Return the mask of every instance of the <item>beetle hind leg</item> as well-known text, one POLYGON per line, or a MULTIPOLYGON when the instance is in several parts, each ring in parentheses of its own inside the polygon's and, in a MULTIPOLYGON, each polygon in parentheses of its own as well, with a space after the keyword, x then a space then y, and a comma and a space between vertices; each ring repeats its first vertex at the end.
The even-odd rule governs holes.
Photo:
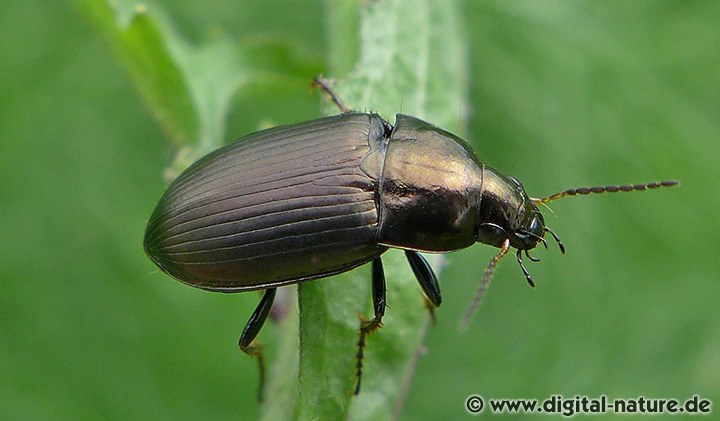
POLYGON ((432 322, 436 321, 434 309, 440 306, 442 299, 439 285, 435 274, 432 268, 424 257, 416 251, 406 250, 405 255, 424 294, 426 308, 428 309, 432 322))
POLYGON ((346 106, 339 97, 330 86, 330 82, 322 77, 316 77, 313 81, 313 86, 317 87, 323 91, 329 96, 331 100, 343 113, 351 111, 351 109, 346 106))
POLYGON ((382 317, 384 316, 386 305, 386 286, 383 266, 381 258, 379 257, 372 261, 372 293, 374 316, 372 319, 368 320, 360 315, 360 330, 358 344, 358 348, 356 368, 356 373, 357 381, 354 393, 359 394, 361 384, 364 350, 367 336, 382 327, 382 317))
POLYGON ((261 329, 271 310, 275 296, 276 288, 268 288, 265 292, 260 302, 248 321, 244 328, 238 343, 241 350, 251 356, 257 358, 259 366, 259 377, 258 400, 262 402, 265 383, 265 362, 262 344, 258 341, 255 338, 261 329))

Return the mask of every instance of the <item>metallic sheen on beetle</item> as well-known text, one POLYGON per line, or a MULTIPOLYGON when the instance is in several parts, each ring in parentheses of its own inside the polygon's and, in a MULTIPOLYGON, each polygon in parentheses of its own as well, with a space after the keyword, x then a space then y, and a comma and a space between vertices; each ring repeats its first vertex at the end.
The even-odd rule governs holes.
POLYGON ((204 289, 219 291, 242 291, 268 288, 342 272, 373 260, 390 247, 429 252, 449 252, 470 246, 477 241, 499 247, 507 235, 517 249, 533 249, 543 235, 543 217, 519 184, 479 161, 464 140, 411 116, 399 114, 393 128, 376 114, 345 113, 323 119, 258 132, 209 154, 186 170, 167 190, 148 223, 144 244, 148 255, 162 269, 182 282, 204 289))
MULTIPOLYGON (((537 205, 570 195, 651 189, 675 185, 677 181, 571 189, 540 199, 530 199, 519 181, 482 163, 463 139, 415 117, 398 113, 394 126, 376 114, 346 111, 342 114, 253 133, 204 157, 185 170, 167 189, 148 222, 144 240, 145 252, 159 268, 180 281, 205 290, 228 292, 265 290, 265 295, 247 323, 238 344, 245 353, 261 356, 261 349, 253 342, 269 313, 277 287, 340 273, 372 261, 373 319, 361 319, 355 394, 360 390, 363 348, 366 336, 379 328, 386 308, 385 279, 380 256, 389 248, 402 248, 428 302, 434 307, 441 305, 441 292, 434 272, 420 252, 447 253, 481 242, 501 249, 491 261, 465 321, 478 305, 496 266, 512 247, 529 285, 535 286, 523 262, 522 252, 532 261, 538 261, 527 252, 541 243, 546 247, 545 233, 550 233, 564 253, 564 246, 556 234, 547 227, 537 205)), ((317 82, 343 111, 347 110, 322 80, 317 82)))

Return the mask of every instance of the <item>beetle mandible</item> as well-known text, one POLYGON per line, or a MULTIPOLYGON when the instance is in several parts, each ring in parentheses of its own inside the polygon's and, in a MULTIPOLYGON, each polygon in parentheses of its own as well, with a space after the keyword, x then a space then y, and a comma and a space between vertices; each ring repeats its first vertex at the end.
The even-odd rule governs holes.
POLYGON ((174 180, 160 200, 147 225, 144 240, 145 252, 160 269, 182 282, 205 290, 225 292, 266 291, 240 336, 239 347, 248 354, 262 356, 254 341, 270 311, 277 287, 337 274, 372 261, 372 295, 374 318, 361 320, 355 394, 360 390, 362 349, 367 335, 379 328, 386 308, 385 285, 381 256, 388 248, 402 248, 427 300, 434 308, 441 304, 440 288, 432 268, 419 252, 444 253, 460 250, 478 242, 501 248, 487 267, 480 288, 464 320, 468 320, 487 287, 496 265, 512 248, 529 285, 535 286, 521 256, 538 261, 527 253, 541 243, 546 247, 545 233, 551 234, 564 254, 564 247, 558 236, 546 226, 538 205, 569 195, 651 189, 678 184, 674 180, 623 186, 611 186, 571 189, 540 199, 530 199, 519 181, 481 162, 467 143, 459 137, 412 116, 397 114, 394 126, 375 113, 354 112, 345 107, 323 79, 316 79, 315 84, 328 93, 341 110, 341 114, 250 134, 201 158, 174 180))

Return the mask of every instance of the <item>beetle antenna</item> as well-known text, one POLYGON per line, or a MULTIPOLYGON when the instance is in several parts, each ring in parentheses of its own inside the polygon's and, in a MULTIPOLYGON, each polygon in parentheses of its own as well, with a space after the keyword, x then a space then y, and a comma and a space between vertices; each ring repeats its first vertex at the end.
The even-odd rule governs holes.
POLYGON ((556 193, 545 198, 532 200, 537 204, 542 204, 565 197, 570 196, 579 195, 577 194, 585 195, 593 193, 603 193, 608 192, 612 193, 622 191, 622 192, 639 191, 651 189, 656 189, 662 187, 671 187, 679 184, 679 181, 675 180, 665 180, 656 182, 638 184, 620 185, 597 186, 591 187, 583 187, 575 188, 556 193))
POLYGON ((475 295, 471 304, 463 318, 460 326, 462 330, 466 329, 472 316, 477 309, 483 298, 488 287, 495 268, 499 262, 508 252, 510 248, 510 240, 506 238, 502 244, 500 252, 492 258, 486 269, 481 283, 475 295))
POLYGON ((548 227, 546 226, 545 225, 544 230, 545 232, 549 232, 553 237, 557 243, 559 247, 562 254, 565 254, 565 248, 563 243, 557 234, 548 227))
POLYGON ((317 87, 326 93, 330 98, 335 105, 343 112, 347 112, 351 111, 340 99, 330 86, 330 81, 320 76, 317 76, 313 81, 313 87, 317 87))

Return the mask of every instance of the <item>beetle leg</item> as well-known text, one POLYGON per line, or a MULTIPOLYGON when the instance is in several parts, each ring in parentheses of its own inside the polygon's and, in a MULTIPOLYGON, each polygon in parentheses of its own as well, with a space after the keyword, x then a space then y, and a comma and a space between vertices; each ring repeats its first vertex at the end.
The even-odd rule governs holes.
POLYGON ((276 288, 268 288, 265 292, 259 304, 251 316, 244 328, 238 343, 241 350, 247 354, 252 356, 257 357, 259 366, 259 379, 258 400, 262 402, 265 382, 265 361, 261 343, 254 340, 262 327, 269 314, 272 307, 276 292, 276 288))
POLYGON ((516 255, 517 260, 525 276, 527 281, 531 287, 535 288, 535 284, 531 277, 531 276, 525 266, 522 258, 521 255, 522 250, 518 249, 516 255))
POLYGON ((327 94, 330 98, 342 112, 347 112, 351 111, 340 99, 338 95, 334 92, 330 86, 329 81, 321 77, 316 77, 313 81, 313 85, 319 88, 327 94))
POLYGON ((384 272, 381 258, 379 257, 372 261, 372 296, 374 313, 374 317, 370 320, 360 317, 360 331, 358 343, 358 348, 356 370, 357 384, 354 392, 357 396, 360 390, 362 373, 362 362, 364 355, 364 349, 367 335, 382 327, 382 317, 384 316, 386 304, 386 288, 384 272))
POLYGON ((510 250, 510 241, 507 237, 503 242, 499 253, 493 257, 487 267, 486 267, 482 281, 471 304, 461 322, 461 329, 466 329, 471 317, 481 302, 488 287, 495 269, 498 264, 510 250))
POLYGON ((435 274, 432 268, 424 257, 416 251, 405 250, 405 255, 424 294, 426 307, 428 308, 433 323, 436 321, 434 309, 440 306, 442 299, 439 285, 435 274))

